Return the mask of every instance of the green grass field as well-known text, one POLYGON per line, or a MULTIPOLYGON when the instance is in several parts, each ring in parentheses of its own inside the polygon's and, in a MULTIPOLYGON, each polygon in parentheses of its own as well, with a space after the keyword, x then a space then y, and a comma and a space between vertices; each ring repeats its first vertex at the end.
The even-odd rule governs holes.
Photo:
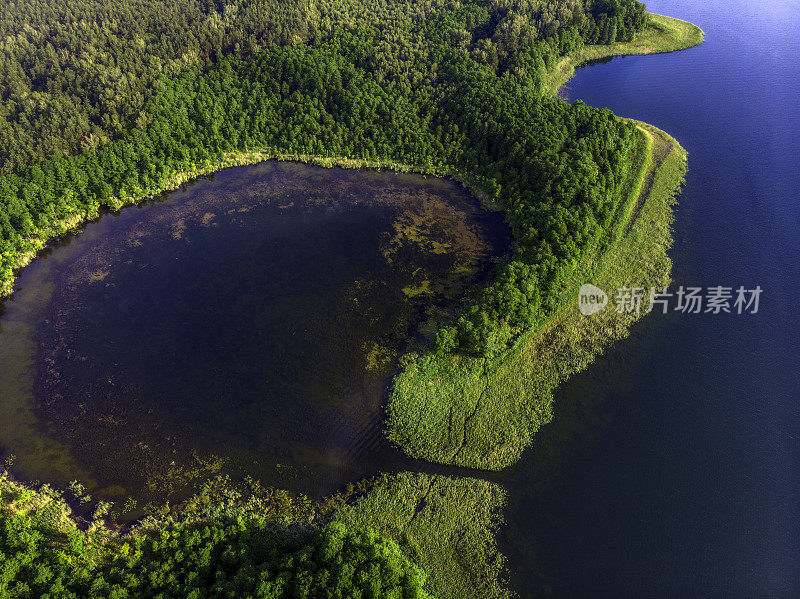
POLYGON ((577 53, 564 57, 548 75, 547 87, 554 96, 559 90, 574 74, 576 68, 587 62, 615 56, 666 53, 685 49, 702 43, 705 34, 702 30, 689 22, 657 14, 649 14, 648 27, 636 36, 634 42, 622 42, 609 45, 595 45, 587 46, 577 53))
POLYGON ((562 298, 560 309, 542 328, 523 337, 508 353, 493 361, 460 357, 443 358, 429 354, 417 358, 396 378, 389 404, 387 435, 412 456, 442 463, 488 469, 499 469, 516 462, 538 428, 552 419, 552 393, 568 376, 585 368, 608 344, 624 337, 637 315, 617 312, 610 308, 592 317, 582 316, 577 307, 577 289, 587 281, 605 290, 612 299, 618 286, 660 288, 668 283, 671 264, 666 252, 671 244, 672 205, 682 183, 686 167, 686 152, 672 137, 654 127, 639 122, 641 135, 638 156, 629 166, 628 195, 621 206, 605 247, 600 247, 582 264, 568 288, 576 290, 562 298))
POLYGON ((354 530, 367 528, 395 541, 407 555, 429 574, 429 591, 438 599, 490 599, 511 598, 510 593, 501 586, 505 560, 497 549, 494 532, 500 523, 499 511, 505 502, 505 493, 498 485, 482 480, 404 472, 394 476, 385 475, 379 479, 371 491, 354 504, 343 505, 334 518, 354 530))

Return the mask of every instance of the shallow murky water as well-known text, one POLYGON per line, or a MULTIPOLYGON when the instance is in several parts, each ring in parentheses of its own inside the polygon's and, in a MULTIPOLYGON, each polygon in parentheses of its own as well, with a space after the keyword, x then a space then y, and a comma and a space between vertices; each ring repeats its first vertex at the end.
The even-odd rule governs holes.
POLYGON ((5 454, 14 453, 16 475, 63 484, 77 477, 102 496, 119 500, 129 495, 160 500, 213 473, 248 474, 270 483, 314 494, 327 493, 402 458, 382 438, 381 427, 386 393, 401 351, 429 336, 475 282, 486 276, 508 250, 509 236, 501 215, 484 212, 466 191, 452 182, 387 172, 328 169, 285 163, 263 163, 256 166, 228 169, 140 208, 130 208, 100 219, 25 270, 0 322, 0 410, 4 415, 0 438, 5 454))

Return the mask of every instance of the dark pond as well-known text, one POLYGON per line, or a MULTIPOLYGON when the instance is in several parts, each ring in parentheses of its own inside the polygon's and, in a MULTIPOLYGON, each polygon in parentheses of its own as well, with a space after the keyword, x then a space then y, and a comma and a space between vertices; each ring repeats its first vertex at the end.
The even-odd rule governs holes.
POLYGON ((648 10, 693 21, 708 34, 704 45, 675 54, 623 58, 581 69, 565 90, 567 97, 653 124, 674 135, 689 152, 689 171, 675 221, 673 286, 762 286, 761 310, 755 316, 652 314, 586 372, 573 378, 557 393, 554 422, 543 430, 521 464, 505 475, 510 499, 506 545, 515 584, 525 597, 800 597, 800 202, 800 1, 757 2, 710 0, 650 0, 648 10))
POLYGON ((78 477, 100 496, 119 500, 129 495, 161 500, 212 473, 249 474, 265 482, 316 495, 334 492, 347 483, 404 461, 383 439, 381 429, 386 392, 400 353, 411 343, 424 341, 472 285, 485 277, 509 249, 509 234, 501 215, 482 210, 474 198, 454 182, 386 172, 352 171, 270 162, 248 167, 227 169, 149 204, 105 216, 25 269, 0 321, 0 439, 5 453, 16 454, 14 471, 21 477, 63 484, 78 477))

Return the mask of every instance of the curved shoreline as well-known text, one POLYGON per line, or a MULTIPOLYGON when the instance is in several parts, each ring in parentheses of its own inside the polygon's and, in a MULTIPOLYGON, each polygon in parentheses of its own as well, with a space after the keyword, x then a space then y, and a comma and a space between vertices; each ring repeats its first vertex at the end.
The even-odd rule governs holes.
POLYGON ((327 168, 392 170, 402 173, 411 173, 442 178, 449 178, 459 183, 478 199, 482 207, 495 212, 500 208, 490 200, 491 195, 467 174, 443 168, 403 164, 389 160, 367 160, 338 156, 329 156, 277 153, 268 148, 261 150, 252 150, 228 153, 222 160, 204 163, 192 169, 173 173, 158 190, 139 190, 136 194, 108 199, 115 207, 111 209, 96 209, 81 215, 73 215, 41 230, 43 234, 27 238, 27 249, 17 254, 12 265, 13 277, 0 281, 0 301, 12 295, 20 271, 30 264, 53 243, 65 235, 79 233, 85 225, 107 213, 115 213, 121 209, 152 200, 163 194, 177 190, 183 185, 197 179, 211 175, 227 168, 253 165, 267 161, 294 162, 302 164, 327 168))
POLYGON ((547 87, 552 96, 558 95, 560 90, 574 75, 576 69, 592 61, 599 61, 615 57, 668 53, 687 49, 702 43, 705 35, 702 29, 687 21, 663 15, 648 13, 649 17, 648 28, 642 32, 631 42, 618 42, 611 45, 594 45, 586 46, 578 52, 562 58, 547 76, 547 87))

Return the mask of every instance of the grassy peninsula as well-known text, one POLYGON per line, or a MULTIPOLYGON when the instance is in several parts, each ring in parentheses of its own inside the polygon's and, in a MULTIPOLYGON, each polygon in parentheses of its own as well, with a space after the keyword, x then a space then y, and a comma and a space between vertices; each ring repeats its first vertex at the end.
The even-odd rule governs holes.
POLYGON ((638 315, 617 312, 610 308, 592 317, 583 316, 577 308, 577 288, 589 280, 612 295, 619 286, 662 287, 668 283, 671 264, 666 252, 671 244, 672 205, 682 183, 686 167, 686 153, 676 140, 654 127, 639 122, 640 152, 625 188, 629 191, 613 226, 615 239, 601 250, 600 246, 581 266, 569 291, 562 296, 558 310, 541 328, 522 337, 508 353, 494 359, 446 358, 432 354, 416 357, 396 379, 389 405, 388 435, 414 456, 437 462, 489 469, 500 469, 516 461, 537 430, 552 419, 552 393, 571 374, 584 368, 611 342, 623 338, 638 315))

